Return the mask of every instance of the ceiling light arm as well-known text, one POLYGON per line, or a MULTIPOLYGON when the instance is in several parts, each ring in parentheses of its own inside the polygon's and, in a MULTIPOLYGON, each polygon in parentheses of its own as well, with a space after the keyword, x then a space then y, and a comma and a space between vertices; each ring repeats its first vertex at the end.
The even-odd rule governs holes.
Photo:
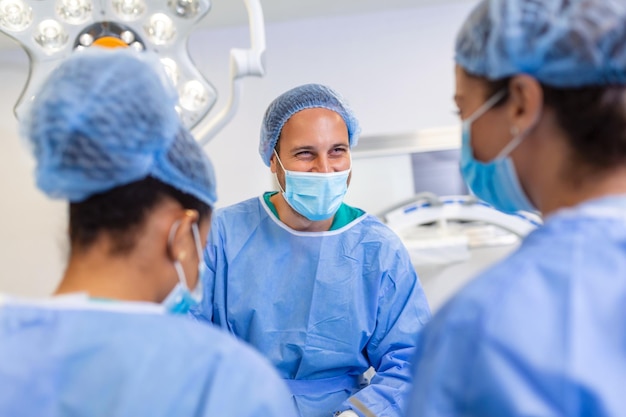
POLYGON ((230 53, 230 74, 231 88, 229 101, 213 119, 201 121, 192 131, 197 140, 204 146, 234 117, 237 110, 242 92, 242 79, 247 76, 263 76, 265 72, 265 51, 266 47, 264 21, 262 8, 259 0, 244 0, 248 13, 251 42, 251 49, 232 49, 230 53))

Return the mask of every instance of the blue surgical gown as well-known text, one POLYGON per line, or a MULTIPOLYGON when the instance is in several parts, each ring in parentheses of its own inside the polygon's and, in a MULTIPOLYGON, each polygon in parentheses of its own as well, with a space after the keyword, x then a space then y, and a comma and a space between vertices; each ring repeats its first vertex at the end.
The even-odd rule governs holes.
POLYGON ((221 417, 281 417, 296 416, 288 389, 271 365, 257 353, 225 332, 182 316, 174 316, 141 307, 142 303, 116 303, 97 305, 71 306, 50 304, 0 302, 0 416, 18 417, 23 416, 69 417, 73 416, 106 417, 221 417))
POLYGON ((415 360, 415 384, 408 416, 569 416, 626 416, 626 196, 600 199, 558 212, 547 218, 544 225, 527 236, 518 250, 474 280, 441 309, 425 328, 415 360))
POLYGON ((300 232, 292 230, 277 219, 261 196, 215 212, 206 253, 207 268, 205 300, 202 310, 195 313, 198 317, 213 321, 254 346, 274 364, 290 386, 301 417, 330 417, 333 412, 352 408, 348 400, 353 394, 377 416, 400 417, 405 410, 411 379, 409 360, 413 357, 419 331, 431 316, 426 299, 407 252, 398 237, 375 217, 364 214, 340 229, 326 232, 300 232), (358 377, 371 366, 377 371, 370 385, 360 390, 358 377))

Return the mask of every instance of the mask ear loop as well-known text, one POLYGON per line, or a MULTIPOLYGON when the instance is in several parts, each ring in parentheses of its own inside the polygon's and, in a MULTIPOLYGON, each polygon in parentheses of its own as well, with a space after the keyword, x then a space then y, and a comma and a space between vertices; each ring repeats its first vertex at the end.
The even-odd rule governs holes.
POLYGON ((195 221, 191 226, 192 228, 192 232, 196 249, 198 256, 198 261, 201 262, 203 261, 203 255, 202 248, 203 246, 201 242, 199 229, 198 225, 195 221))
POLYGON ((198 276, 196 285, 193 290, 189 289, 192 293, 198 289, 202 292, 202 268, 201 264, 204 264, 203 247, 200 237, 199 227, 197 221, 191 224, 192 230, 192 234, 193 236, 198 258, 198 276))
MULTIPOLYGON (((173 261, 173 265, 177 274, 180 283, 184 288, 188 289, 187 281, 186 280, 186 276, 179 259, 175 258, 173 261)), ((168 250, 171 255, 171 250, 172 244, 175 234, 180 226, 182 220, 176 220, 172 225, 168 237, 168 250)))
POLYGON ((489 110, 506 95, 507 91, 506 89, 502 89, 495 94, 482 105, 471 115, 466 119, 462 122, 468 123, 472 123, 489 110))
MULTIPOLYGON (((287 171, 284 167, 275 149, 273 149, 274 154, 279 164, 286 176, 287 171)), ((276 181, 279 187, 281 192, 284 194, 286 192, 281 185, 279 180, 278 179, 277 173, 278 172, 274 173, 276 181)))
POLYGON ((506 158, 522 141, 526 136, 526 132, 520 133, 518 128, 515 125, 511 130, 511 134, 513 135, 513 139, 506 145, 494 159, 495 160, 500 160, 506 158))

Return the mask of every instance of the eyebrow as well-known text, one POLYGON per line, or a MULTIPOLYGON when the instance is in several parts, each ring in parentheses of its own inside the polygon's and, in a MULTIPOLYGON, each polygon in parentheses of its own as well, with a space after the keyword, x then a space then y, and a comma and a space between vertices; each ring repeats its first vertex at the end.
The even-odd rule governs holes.
POLYGON ((289 150, 291 151, 289 152, 295 152, 302 151, 313 150, 316 148, 312 146, 298 146, 289 150))
MULTIPOLYGON (((290 152, 307 151, 315 150, 318 148, 314 146, 304 145, 306 146, 298 146, 291 149, 290 148, 290 152)), ((341 147, 349 147, 349 143, 345 143, 341 142, 340 143, 336 143, 331 145, 330 147, 332 148, 341 147)))

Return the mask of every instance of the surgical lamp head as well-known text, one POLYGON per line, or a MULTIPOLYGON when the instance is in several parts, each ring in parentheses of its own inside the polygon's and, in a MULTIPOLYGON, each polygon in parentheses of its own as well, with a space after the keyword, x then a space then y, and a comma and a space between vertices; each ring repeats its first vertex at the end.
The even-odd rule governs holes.
POLYGON ((210 0, 166 0, 158 1, 136 0, 0 0, 0 31, 16 41, 24 48, 30 59, 29 77, 22 93, 15 106, 14 113, 19 120, 27 112, 36 92, 50 72, 71 55, 96 46, 113 47, 126 47, 141 51, 151 51, 160 57, 159 66, 163 66, 178 91, 179 99, 175 107, 183 123, 200 142, 207 143, 234 117, 242 91, 241 81, 244 76, 264 76, 265 38, 263 16, 260 0, 243 0, 248 11, 252 45, 250 49, 235 48, 231 50, 230 63, 231 94, 222 110, 213 118, 207 117, 217 100, 217 91, 203 76, 192 61, 187 49, 187 41, 192 30, 207 14, 211 7, 210 0))

